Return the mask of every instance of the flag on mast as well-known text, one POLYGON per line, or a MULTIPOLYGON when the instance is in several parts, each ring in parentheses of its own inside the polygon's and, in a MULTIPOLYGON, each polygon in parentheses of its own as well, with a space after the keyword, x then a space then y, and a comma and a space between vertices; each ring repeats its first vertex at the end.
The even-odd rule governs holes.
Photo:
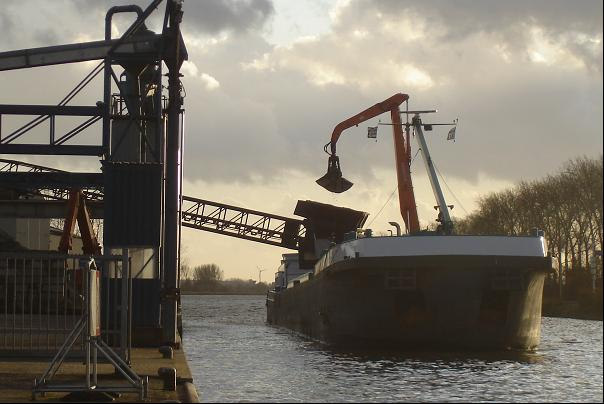
POLYGON ((455 136, 456 126, 454 126, 454 127, 450 129, 447 136, 447 140, 451 140, 455 141, 455 136))
POLYGON ((377 131, 378 127, 376 126, 374 127, 368 127, 367 137, 370 138, 376 139, 377 137, 377 131))

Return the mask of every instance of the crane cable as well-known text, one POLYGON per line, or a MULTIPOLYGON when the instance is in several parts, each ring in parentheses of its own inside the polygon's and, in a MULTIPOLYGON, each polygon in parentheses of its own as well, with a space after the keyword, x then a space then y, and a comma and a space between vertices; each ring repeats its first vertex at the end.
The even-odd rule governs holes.
MULTIPOLYGON (((469 214, 461 202, 456 196, 448 185, 442 174, 436 165, 436 163, 432 159, 432 163, 441 179, 450 193, 459 205, 464 212, 465 212, 467 216, 469 214)), ((417 155, 417 151, 416 154, 413 159, 412 163, 415 158, 417 155)), ((422 149, 421 148, 417 150, 419 151, 418 152, 422 149)))
MULTIPOLYGON (((378 212, 372 219, 368 225, 366 226, 368 227, 377 219, 385 207, 390 201, 392 197, 397 190, 398 189, 398 185, 397 185, 392 192, 384 204, 378 212)), ((411 160, 410 164, 410 168, 417 155, 422 150, 418 148, 417 152, 415 154, 411 160)))
POLYGON ((392 192, 384 204, 378 212, 367 226, 368 227, 370 227, 373 222, 377 219, 385 207, 390 201, 392 197, 397 190, 398 189, 398 185, 397 185, 392 192))
MULTIPOLYGON (((467 216, 469 214, 461 202, 454 193, 448 185, 442 174, 436 165, 433 160, 434 166, 441 179, 450 193, 461 208, 467 216)), ((390 201, 397 190, 398 185, 392 192, 384 204, 366 227, 370 227, 373 222, 377 219, 385 207, 390 201)), ((416 153, 411 162, 413 162, 420 150, 418 149, 416 153)))
POLYGON ((433 160, 432 162, 435 168, 441 179, 453 197, 462 209, 466 214, 467 215, 469 214, 461 202, 456 196, 448 185, 443 176, 434 162, 433 160))

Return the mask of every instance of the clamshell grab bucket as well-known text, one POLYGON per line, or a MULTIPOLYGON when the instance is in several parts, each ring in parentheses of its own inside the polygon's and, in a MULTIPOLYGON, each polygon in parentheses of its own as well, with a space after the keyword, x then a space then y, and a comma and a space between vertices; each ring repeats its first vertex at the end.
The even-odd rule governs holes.
POLYGON ((343 178, 339 162, 339 158, 334 155, 329 157, 327 173, 322 177, 315 182, 332 193, 341 193, 346 191, 352 187, 353 183, 343 178))

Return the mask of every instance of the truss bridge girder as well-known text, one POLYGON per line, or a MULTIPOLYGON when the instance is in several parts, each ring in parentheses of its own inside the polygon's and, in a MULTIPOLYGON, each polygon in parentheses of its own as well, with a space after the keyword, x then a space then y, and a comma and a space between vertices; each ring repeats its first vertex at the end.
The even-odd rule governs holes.
POLYGON ((304 225, 302 220, 285 217, 214 202, 184 196, 181 221, 182 226, 211 232, 271 245, 298 250, 305 231, 304 225))
POLYGON ((5 52, 0 52, 0 71, 29 68, 59 64, 72 63, 103 59, 112 51, 112 57, 128 58, 155 57, 159 51, 162 36, 157 34, 143 37, 134 37, 123 40, 117 39, 96 41, 72 44, 25 49, 5 52))
MULTIPOLYGON (((86 201, 92 201, 91 215, 95 218, 103 217, 104 186, 97 174, 69 173, 52 168, 14 160, 0 159, 0 188, 14 189, 20 194, 26 196, 41 196, 46 200, 24 201, 6 201, 0 204, 0 216, 9 214, 21 217, 54 217, 64 206, 52 201, 68 201, 71 187, 76 185, 82 188, 86 201), (65 180, 71 177, 71 181, 65 180)), ((183 196, 181 224, 186 227, 261 243, 295 250, 299 250, 306 233, 306 227, 303 220, 281 216, 187 196, 183 196)))

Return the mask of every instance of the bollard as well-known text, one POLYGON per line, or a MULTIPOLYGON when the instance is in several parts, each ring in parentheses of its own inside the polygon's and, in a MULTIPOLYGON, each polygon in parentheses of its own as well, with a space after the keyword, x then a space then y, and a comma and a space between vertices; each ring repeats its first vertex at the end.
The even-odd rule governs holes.
POLYGON ((170 346, 162 346, 159 348, 159 352, 163 355, 163 358, 168 359, 173 359, 174 355, 174 352, 172 347, 170 346))
POLYGON ((162 367, 158 369, 158 376, 162 379, 164 383, 163 388, 165 390, 172 391, 176 391, 176 374, 177 372, 175 368, 166 367, 162 367))

